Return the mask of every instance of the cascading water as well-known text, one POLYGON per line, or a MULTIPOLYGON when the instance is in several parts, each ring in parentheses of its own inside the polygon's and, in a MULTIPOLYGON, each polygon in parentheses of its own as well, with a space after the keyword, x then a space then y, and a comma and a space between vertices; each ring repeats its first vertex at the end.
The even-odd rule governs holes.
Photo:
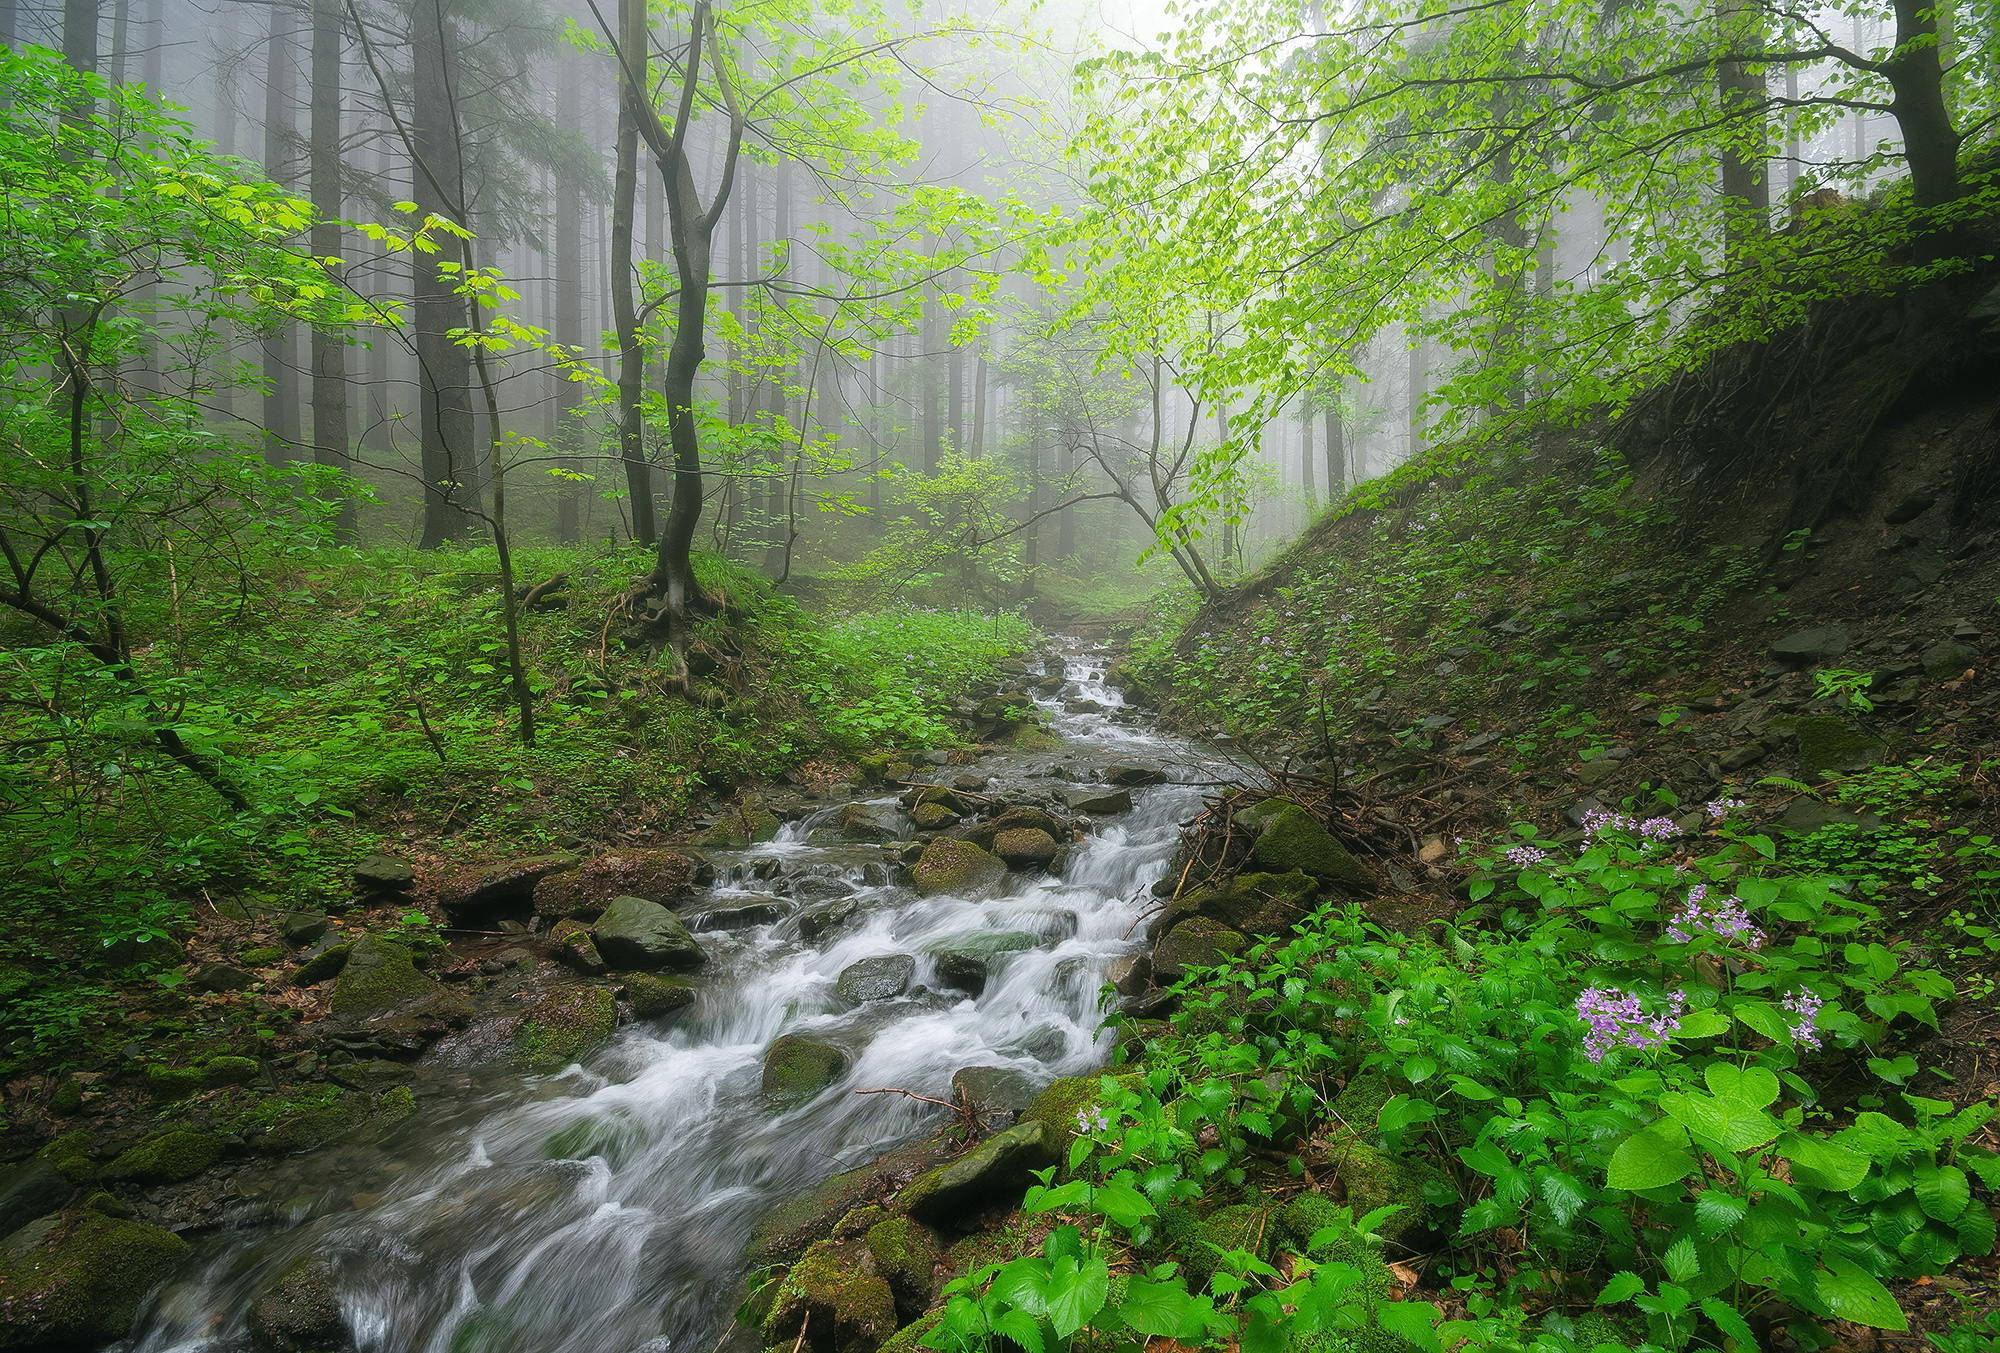
MULTIPOLYGON (((684 914, 743 905, 760 861, 820 876, 824 891, 850 895, 859 910, 813 943, 801 938, 798 914, 741 929, 700 933, 711 960, 696 976, 698 1002, 673 1019, 632 1024, 578 1067, 541 1077, 453 1075, 451 1047, 433 1049, 431 1085, 446 1086, 384 1151, 303 1158, 303 1181, 318 1193, 284 1221, 215 1234, 191 1272, 162 1295, 131 1353, 218 1353, 241 1342, 251 1295, 306 1253, 333 1261, 343 1310, 361 1353, 708 1352, 728 1320, 751 1227, 776 1203, 934 1127, 938 1110, 897 1095, 858 1095, 856 1089, 893 1086, 944 1099, 955 1070, 972 1065, 1018 1069, 1040 1082, 1102 1066, 1110 1037, 1094 1032, 1104 963, 1138 945, 1128 937, 1200 791, 1165 784, 1135 791, 1132 812, 1101 820, 1059 877, 1013 876, 997 898, 922 897, 880 879, 879 850, 809 843, 813 820, 789 825, 774 844, 715 856, 720 884, 684 914), (762 1056, 783 1032, 803 1032, 849 1051, 849 1072, 808 1102, 777 1112, 761 1099, 762 1056), (1036 947, 1000 953, 978 998, 938 989, 925 951, 969 932, 1032 932, 1036 947), (850 1006, 834 993, 840 971, 865 956, 914 954, 918 987, 902 998, 850 1006)), ((1105 713, 1067 713, 1054 698, 1041 704, 1069 752, 992 756, 978 767, 1001 787, 1048 787, 1052 761, 1078 766, 1137 754, 1158 761, 1182 750, 1123 720, 1119 696, 1102 685, 1102 663, 1085 654, 1067 661, 1065 676, 1105 713)))

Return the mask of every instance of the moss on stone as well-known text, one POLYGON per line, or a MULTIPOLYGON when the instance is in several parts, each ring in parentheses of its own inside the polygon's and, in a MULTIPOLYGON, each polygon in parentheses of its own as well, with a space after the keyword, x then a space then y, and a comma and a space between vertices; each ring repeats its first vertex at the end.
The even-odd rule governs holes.
POLYGON ((200 1068, 173 1069, 157 1065, 148 1065, 144 1071, 148 1091, 157 1101, 168 1102, 184 1098, 199 1092, 203 1087, 203 1077, 200 1068))
POLYGON ((262 1073, 258 1062, 251 1058, 225 1055, 212 1058, 201 1067, 199 1074, 202 1089, 214 1089, 229 1086, 247 1085, 259 1078, 262 1073))
POLYGON ((766 1053, 761 1086, 763 1094, 774 1101, 787 1103, 811 1096, 837 1080, 846 1070, 846 1055, 841 1049, 799 1034, 786 1034, 776 1040, 766 1053))
POLYGON ((855 1208, 842 1217, 833 1227, 831 1239, 849 1239, 858 1236, 865 1236, 870 1229, 890 1215, 879 1205, 871 1204, 855 1208))
POLYGON ((331 1006, 335 1015, 375 1014, 429 992, 431 984, 415 967, 410 948, 378 936, 367 936, 354 944, 334 989, 331 1006))
POLYGON ((222 1155, 223 1143, 215 1135, 176 1129, 150 1135, 103 1167, 99 1175, 106 1180, 121 1180, 144 1184, 173 1183, 194 1177, 214 1165, 222 1155))
POLYGON ((1282 874, 1297 870, 1327 883, 1356 893, 1371 894, 1375 891, 1375 877, 1319 821, 1299 806, 1287 803, 1268 819, 1253 849, 1253 856, 1264 869, 1282 874))
POLYGON ((609 989, 592 986, 568 986, 548 992, 524 1011, 515 1027, 515 1043, 518 1051, 537 1066, 565 1065, 576 1060, 615 1031, 617 1016, 615 997, 609 989))
POLYGON ((339 974, 346 965, 353 948, 349 943, 332 946, 302 963, 293 973, 292 982, 298 986, 312 986, 339 974))
POLYGON ((762 805, 750 804, 733 809, 720 821, 703 832, 697 839, 698 844, 718 848, 742 847, 773 840, 782 826, 781 819, 762 805))
POLYGON ((942 1309, 925 1311, 881 1345, 877 1353, 924 1353, 923 1339, 936 1327, 943 1317, 942 1309))
POLYGON ((876 1274, 888 1283, 902 1320, 910 1320, 922 1313, 930 1303, 940 1256, 929 1232, 908 1217, 889 1217, 875 1224, 866 1232, 866 1243, 876 1274))
POLYGON ((625 976, 624 981, 635 1015, 641 1018, 656 1018, 692 1004, 696 998, 696 988, 682 979, 642 973, 633 973, 625 976))
POLYGON ((1160 936, 1190 918, 1199 916, 1251 937, 1286 936, 1312 912, 1320 884, 1301 869, 1287 873, 1248 873, 1200 888, 1170 904, 1153 933, 1160 936))
POLYGON ((1221 1208, 1201 1220, 1177 1249, 1190 1289, 1202 1288, 1218 1268, 1223 1251, 1248 1250, 1266 1259, 1275 1247, 1275 1219, 1270 1209, 1244 1203, 1221 1208))
POLYGON ((416 1112, 418 1105, 414 1090, 406 1085, 398 1085, 384 1091, 377 1101, 377 1111, 384 1126, 391 1126, 407 1118, 416 1112))
POLYGON ((1384 1077, 1367 1075, 1355 1077, 1333 1104, 1336 1128, 1330 1135, 1338 1156, 1335 1174, 1345 1189, 1351 1210, 1358 1218, 1379 1207, 1392 1206, 1399 1208, 1375 1228, 1386 1244, 1398 1244, 1426 1226, 1428 1212, 1424 1185, 1442 1177, 1434 1167, 1421 1160, 1387 1155, 1373 1145, 1380 1111, 1395 1092, 1384 1077))
MULTIPOLYGON (((1070 1145, 1078 1133, 1078 1112, 1103 1102, 1102 1076, 1061 1077, 1049 1085, 1018 1118, 1018 1122, 1043 1121, 1056 1131, 1060 1155, 1066 1161, 1070 1145)), ((1114 1082, 1129 1082, 1137 1078, 1139 1072, 1129 1071, 1110 1076, 1114 1082)))
POLYGON ((1794 722, 1798 743, 1799 766, 1802 776, 1809 779, 1822 773, 1860 770, 1881 760, 1885 749, 1883 743, 1867 735, 1846 719, 1837 715, 1810 715, 1798 717, 1794 722))
POLYGON ((1278 1219, 1281 1229, 1298 1253, 1309 1254, 1309 1246, 1313 1236, 1323 1229, 1337 1225, 1343 1210, 1322 1195, 1315 1193, 1303 1193, 1293 1200, 1280 1211, 1278 1219))
POLYGON ((95 1145, 90 1133, 81 1128, 62 1135, 45 1145, 38 1154, 74 1184, 87 1182, 96 1176, 95 1145))
POLYGON ((244 1131, 250 1148, 260 1154, 292 1154, 318 1148, 358 1129, 368 1118, 369 1104, 367 1097, 331 1085, 301 1093, 265 1097, 244 1131))
POLYGON ((261 947, 243 951, 238 956, 238 962, 253 967, 263 967, 277 962, 285 956, 284 949, 277 947, 261 947))
POLYGON ((184 1240, 160 1228, 113 1218, 88 1209, 81 1209, 16 1230, 0 1259, 0 1348, 96 1346, 125 1336, 147 1292, 170 1274, 190 1248, 184 1240))
POLYGON ((308 1255, 294 1262, 256 1296, 246 1314, 246 1322, 261 1349, 269 1353, 330 1353, 351 1343, 335 1294, 336 1272, 328 1259, 308 1255))
POLYGON ((1059 737, 1035 725, 1024 725, 1014 732, 1008 740, 1017 750, 1038 752, 1064 750, 1068 745, 1059 737))
POLYGON ((913 872, 913 883, 918 895, 924 896, 971 891, 998 883, 1007 873, 1005 865, 992 855, 969 842, 943 837, 928 843, 913 872))
POLYGON ((866 1252, 854 1242, 820 1241, 805 1252, 779 1285, 762 1330, 767 1345, 793 1344, 803 1332, 805 1345, 817 1353, 875 1353, 899 1327, 894 1297, 885 1279, 864 1272, 842 1245, 866 1252))

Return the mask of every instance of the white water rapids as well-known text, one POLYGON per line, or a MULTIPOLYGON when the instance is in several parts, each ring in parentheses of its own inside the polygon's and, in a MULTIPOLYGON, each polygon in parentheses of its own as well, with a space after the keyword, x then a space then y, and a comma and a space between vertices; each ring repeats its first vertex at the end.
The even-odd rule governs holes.
MULTIPOLYGON (((272 1219, 211 1234, 126 1348, 131 1353, 220 1353, 249 1346, 243 1315, 255 1293, 306 1252, 334 1261, 342 1309, 361 1353, 709 1353, 729 1321, 751 1228, 775 1204, 937 1127, 939 1110, 896 1095, 856 1095, 855 1090, 890 1085, 945 1099, 955 1070, 973 1065, 1017 1068, 1041 1082, 1103 1066, 1111 1035, 1095 1033, 1104 963, 1141 945, 1127 936, 1175 847, 1178 822, 1197 809, 1199 789, 1166 785, 1133 790, 1134 811, 1100 820, 1059 877, 1010 875, 997 896, 919 898, 905 886, 864 884, 860 859, 880 860, 879 849, 807 843, 815 820, 789 824, 774 844, 713 855, 721 882, 686 911, 727 905, 760 860, 819 874, 861 904, 859 916, 809 944, 791 917, 746 930, 700 933, 711 960, 693 975, 698 1002, 673 1017, 627 1025, 578 1066, 536 1077, 493 1067, 455 1078, 456 1096, 424 1092, 424 1107, 380 1150, 344 1158, 337 1148, 303 1160, 307 1199, 272 1219), (1038 932, 1039 948, 1000 955, 979 998, 938 991, 850 1007, 833 990, 840 971, 862 957, 894 953, 918 955, 917 983, 935 985, 923 949, 944 936, 985 929, 1038 932), (849 1072, 809 1102, 778 1113, 760 1097, 763 1052, 778 1035, 796 1030, 849 1049, 849 1072)), ((1119 757, 1181 760, 1186 750, 1103 714, 1072 714, 1046 699, 1048 722, 1070 745, 1063 753, 1000 753, 977 764, 1001 795, 1062 787, 1049 771, 1066 764, 1076 777, 1119 757)), ((1121 701, 1101 684, 1102 663, 1085 652, 1066 663, 1071 691, 1116 712, 1121 701)), ((949 784, 959 767, 930 777, 949 784)))

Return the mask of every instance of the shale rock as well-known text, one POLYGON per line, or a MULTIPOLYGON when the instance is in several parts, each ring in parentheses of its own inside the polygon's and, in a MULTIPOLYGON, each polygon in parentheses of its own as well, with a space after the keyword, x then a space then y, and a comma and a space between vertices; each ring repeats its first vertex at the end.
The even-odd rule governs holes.
POLYGON ((353 943, 333 992, 331 1006, 335 1014, 346 1016, 367 1016, 382 1013, 429 993, 432 984, 415 968, 410 948, 379 936, 368 935, 353 943))
POLYGON ((583 857, 564 853, 508 861, 459 871, 447 877, 440 886, 438 898, 440 907, 455 920, 494 916, 525 918, 533 909, 533 896, 544 878, 579 867, 583 857))
POLYGON ((891 999, 902 995, 909 987, 915 976, 915 958, 905 954, 887 954, 862 959, 842 970, 836 984, 836 992, 842 999, 854 1004, 891 999))
POLYGON ((1058 842, 1046 831, 1036 828, 1019 828, 999 833, 994 840, 993 851, 1010 869, 1019 870, 1047 868, 1056 860, 1059 850, 1058 842))
POLYGON ((1067 795, 1067 805, 1072 812, 1094 815, 1107 815, 1128 812, 1132 809, 1132 799, 1128 789, 1120 787, 1112 789, 1082 789, 1069 791, 1067 795))

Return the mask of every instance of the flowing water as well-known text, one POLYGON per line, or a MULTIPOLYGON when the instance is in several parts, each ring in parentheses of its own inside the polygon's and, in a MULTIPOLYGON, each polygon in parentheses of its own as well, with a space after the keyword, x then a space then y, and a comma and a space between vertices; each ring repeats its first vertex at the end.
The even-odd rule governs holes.
MULTIPOLYGON (((1139 946, 1128 936, 1201 791, 1165 784, 1133 791, 1134 811, 1100 820, 1059 877, 1011 876, 997 896, 924 898, 881 879, 879 848, 808 842, 818 817, 787 825, 777 842, 740 852, 712 852, 719 883, 683 913, 740 903, 777 861, 800 892, 853 897, 861 910, 815 943, 800 938, 796 914, 756 928, 700 934, 711 961, 694 975, 699 1000, 677 1016, 627 1026, 580 1065, 552 1075, 524 1077, 493 1057, 493 1037, 433 1049, 418 1085, 426 1106, 385 1145, 334 1149, 292 1162, 290 1202, 263 1206, 264 1221, 211 1235, 187 1275, 163 1294, 131 1353, 219 1353, 243 1345, 243 1314, 256 1290, 306 1252, 335 1262, 340 1301, 361 1353, 708 1353, 727 1326, 751 1227, 776 1203, 937 1127, 939 1110, 894 1094, 858 1095, 856 1090, 890 1085, 945 1099, 955 1070, 973 1065, 1015 1068, 1040 1082, 1101 1067, 1110 1048, 1095 1011, 1105 962, 1139 946), (933 990, 850 1008, 833 989, 844 967, 871 954, 916 954, 918 985, 934 981, 922 954, 945 937, 990 930, 1035 932, 1039 947, 1000 955, 979 998, 933 990), (776 1112, 760 1098, 762 1054, 777 1035, 796 1030, 848 1049, 848 1074, 809 1102, 776 1112)), ((1042 706, 1067 752, 989 756, 976 769, 1011 799, 1063 786, 1050 772, 1066 765, 1076 777, 1121 756, 1171 763, 1186 750, 1130 724, 1089 652, 1066 660, 1072 690, 1107 707, 1107 714, 1067 714, 1054 699, 1042 706)))

